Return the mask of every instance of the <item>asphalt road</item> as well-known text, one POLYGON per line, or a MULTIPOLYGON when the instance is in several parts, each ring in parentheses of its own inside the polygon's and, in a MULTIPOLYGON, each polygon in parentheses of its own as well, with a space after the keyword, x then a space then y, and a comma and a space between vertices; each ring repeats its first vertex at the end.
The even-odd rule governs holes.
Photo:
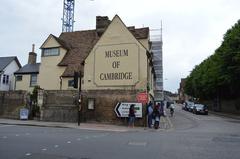
POLYGON ((197 159, 240 159, 240 153, 239 149, 240 145, 240 121, 235 119, 225 118, 209 114, 208 116, 204 115, 197 115, 184 111, 177 107, 173 117, 169 117, 172 122, 173 126, 170 130, 155 130, 149 129, 140 131, 118 132, 90 131, 86 130, 63 128, 36 127, 32 126, 0 125, 0 159, 124 159, 197 159))

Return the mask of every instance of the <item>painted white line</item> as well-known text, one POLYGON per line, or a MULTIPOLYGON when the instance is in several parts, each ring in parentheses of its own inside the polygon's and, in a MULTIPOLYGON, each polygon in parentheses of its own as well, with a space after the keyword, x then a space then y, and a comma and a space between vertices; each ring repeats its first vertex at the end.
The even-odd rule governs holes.
POLYGON ((58 148, 60 146, 58 145, 54 145, 55 148, 58 148))
POLYGON ((70 141, 66 142, 69 144, 72 142, 70 141))
POLYGON ((44 148, 43 147, 42 151, 46 151, 48 149, 44 148))
POLYGON ((18 137, 20 135, 18 134, 14 135, 18 137))
POLYGON ((31 153, 27 153, 24 155, 29 156, 31 155, 31 153))
POLYGON ((0 125, 0 127, 11 127, 16 125, 0 125))

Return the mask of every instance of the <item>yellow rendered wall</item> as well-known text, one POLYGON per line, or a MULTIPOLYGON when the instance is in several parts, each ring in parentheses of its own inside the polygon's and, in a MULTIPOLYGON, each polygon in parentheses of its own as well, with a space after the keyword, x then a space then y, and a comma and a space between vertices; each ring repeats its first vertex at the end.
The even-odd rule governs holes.
POLYGON ((140 43, 135 38, 128 30, 122 22, 118 16, 115 16, 111 23, 96 45, 94 47, 89 55, 86 59, 84 69, 84 82, 83 89, 87 90, 104 89, 134 89, 145 90, 147 83, 147 64, 148 66, 146 51, 145 47, 140 43), (112 73, 125 72, 132 72, 132 79, 128 80, 113 80, 101 81, 100 73, 108 73, 108 72, 112 73), (128 56, 113 57, 109 58, 106 55, 106 51, 110 51, 113 50, 128 50, 128 56))
MULTIPOLYGON (((60 77, 64 71, 66 67, 61 67, 57 66, 58 64, 63 58, 66 52, 66 50, 60 47, 60 52, 59 56, 42 56, 41 59, 41 63, 39 73, 39 83, 40 87, 46 90, 59 90, 60 88, 60 77)), ((46 48, 59 47, 59 45, 57 42, 54 38, 50 36, 42 48, 46 48)))
POLYGON ((16 81, 16 77, 15 79, 16 83, 15 90, 25 90, 29 92, 33 92, 31 91, 35 88, 34 87, 30 87, 30 83, 31 75, 29 74, 25 75, 22 75, 22 81, 16 81))

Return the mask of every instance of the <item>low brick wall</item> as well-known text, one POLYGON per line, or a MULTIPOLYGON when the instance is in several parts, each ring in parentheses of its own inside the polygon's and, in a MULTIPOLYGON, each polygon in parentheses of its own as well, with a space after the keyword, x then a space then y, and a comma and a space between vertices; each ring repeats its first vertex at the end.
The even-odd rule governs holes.
POLYGON ((226 100, 220 100, 219 104, 219 108, 217 105, 216 101, 203 101, 201 102, 205 104, 208 105, 209 109, 214 111, 218 111, 227 113, 238 114, 240 115, 240 98, 236 98, 238 99, 226 100))
MULTIPOLYGON (((93 90, 89 91, 83 91, 82 94, 83 99, 82 104, 82 108, 81 117, 82 121, 95 121, 108 123, 112 123, 122 125, 126 125, 127 123, 127 119, 125 118, 119 118, 114 111, 115 108, 118 102, 137 102, 136 99, 137 91, 133 90, 93 90), (95 100, 95 105, 93 110, 88 109, 88 99, 90 98, 95 100)), ((143 118, 138 118, 136 121, 136 125, 141 126, 145 125, 144 111, 145 113, 145 106, 143 106, 143 118)))
POLYGON ((26 106, 27 91, 0 91, 0 116, 4 118, 5 118, 19 119, 19 112, 22 107, 26 106))
POLYGON ((77 108, 75 100, 76 99, 77 91, 71 90, 63 90, 65 91, 59 90, 45 90, 43 94, 43 104, 41 108, 41 113, 40 120, 45 121, 50 121, 69 122, 77 122, 77 108))

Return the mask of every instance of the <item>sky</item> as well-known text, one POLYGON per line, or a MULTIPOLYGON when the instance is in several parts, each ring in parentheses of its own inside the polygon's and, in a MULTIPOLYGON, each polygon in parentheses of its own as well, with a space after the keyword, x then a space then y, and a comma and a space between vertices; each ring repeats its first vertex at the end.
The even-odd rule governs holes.
MULTIPOLYGON (((84 30, 95 29, 95 22, 96 16, 108 16, 111 20, 117 13, 127 26, 135 26, 136 28, 147 27, 151 29, 160 29, 162 20, 163 52, 163 75, 164 89, 173 92, 177 92, 181 78, 187 77, 193 68, 209 56, 213 54, 216 49, 220 46, 223 40, 223 36, 240 18, 240 0, 148 0, 75 0, 75 17, 74 30, 84 30)), ((58 37, 62 30, 63 0, 9 0, 1 2, 0 9, 0 56, 17 56, 21 64, 26 65, 28 58, 28 54, 32 48, 33 43, 36 47, 35 51, 38 55, 37 61, 40 62, 41 49, 39 49, 50 33, 58 37)))

